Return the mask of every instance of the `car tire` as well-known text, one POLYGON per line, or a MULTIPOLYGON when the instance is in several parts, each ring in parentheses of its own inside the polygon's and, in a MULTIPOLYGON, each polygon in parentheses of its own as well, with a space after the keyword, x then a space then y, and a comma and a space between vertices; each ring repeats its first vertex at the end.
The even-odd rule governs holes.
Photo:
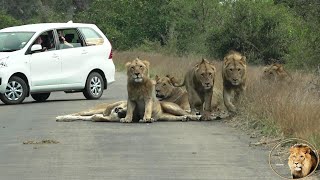
POLYGON ((9 80, 7 85, 6 90, 4 94, 0 94, 0 98, 2 102, 8 105, 18 104, 22 103, 26 96, 27 96, 28 88, 28 87, 25 81, 19 77, 17 76, 12 76, 9 80))
POLYGON ((86 98, 87 99, 91 100, 94 99, 98 99, 102 96, 104 88, 104 82, 102 77, 99 73, 95 72, 91 72, 93 73, 90 73, 86 81, 85 87, 83 91, 83 93, 86 98))
POLYGON ((31 96, 35 101, 39 102, 43 102, 47 100, 49 98, 50 94, 51 93, 39 93, 35 94, 31 94, 31 96))

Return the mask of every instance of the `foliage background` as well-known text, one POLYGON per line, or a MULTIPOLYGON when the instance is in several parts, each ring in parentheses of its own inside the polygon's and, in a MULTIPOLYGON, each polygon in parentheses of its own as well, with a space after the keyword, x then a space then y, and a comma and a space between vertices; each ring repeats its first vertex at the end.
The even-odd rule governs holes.
POLYGON ((195 54, 212 58, 221 59, 225 53, 231 49, 238 50, 247 56, 250 64, 269 64, 272 58, 293 68, 302 68, 308 70, 320 64, 320 35, 318 31, 320 27, 320 2, 316 0, 202 0, 195 1, 191 0, 30 0, 0 0, 0 28, 16 25, 41 22, 66 22, 70 20, 77 22, 93 23, 100 27, 113 44, 113 48, 120 51, 134 49, 178 55, 184 55, 195 54))

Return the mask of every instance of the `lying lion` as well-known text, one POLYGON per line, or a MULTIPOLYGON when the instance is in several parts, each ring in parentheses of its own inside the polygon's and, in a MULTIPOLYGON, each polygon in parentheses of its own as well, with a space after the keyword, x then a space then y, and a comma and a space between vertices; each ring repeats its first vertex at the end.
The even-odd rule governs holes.
POLYGON ((290 168, 293 179, 297 179, 302 178, 307 176, 314 171, 317 167, 319 159, 315 152, 307 145, 303 144, 294 144, 290 149, 290 155, 288 159, 288 164, 290 168))
POLYGON ((292 78, 290 74, 285 70, 282 64, 274 63, 270 65, 263 68, 262 79, 268 80, 283 81, 288 81, 292 80, 292 78))
MULTIPOLYGON (((59 122, 83 121, 104 122, 120 122, 120 118, 125 118, 127 113, 127 101, 119 101, 114 103, 106 104, 102 104, 95 107, 91 109, 72 114, 68 115, 65 115, 56 117, 56 121, 59 122)), ((173 103, 167 102, 161 102, 160 104, 163 111, 166 113, 176 116, 183 116, 173 120, 183 121, 187 121, 191 120, 195 121, 199 120, 199 116, 194 116, 190 115, 187 113, 177 105, 173 103)), ((168 119, 164 119, 162 120, 166 120, 168 119)))
MULTIPOLYGON (((157 74, 155 77, 156 84, 155 86, 156 92, 156 96, 160 101, 164 101, 176 103, 178 105, 183 109, 187 111, 190 111, 190 107, 188 99, 188 94, 186 90, 179 87, 176 87, 173 85, 178 83, 178 82, 175 77, 168 75, 164 77, 159 77, 157 74)), ((217 111, 223 109, 224 104, 223 106, 222 92, 219 90, 213 87, 213 91, 211 103, 211 111, 217 111)))
POLYGON ((183 83, 179 84, 174 84, 174 86, 179 87, 185 86, 188 94, 188 98, 191 111, 192 114, 195 114, 200 111, 201 115, 202 115, 201 120, 211 120, 211 104, 213 93, 213 89, 215 78, 216 70, 215 66, 208 61, 202 58, 202 61, 190 69, 186 74, 183 83))

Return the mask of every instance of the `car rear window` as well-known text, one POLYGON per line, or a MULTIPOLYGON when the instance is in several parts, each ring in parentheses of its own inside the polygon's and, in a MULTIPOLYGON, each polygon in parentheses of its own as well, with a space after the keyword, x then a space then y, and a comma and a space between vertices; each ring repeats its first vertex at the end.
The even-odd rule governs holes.
POLYGON ((91 28, 87 27, 83 27, 79 28, 79 29, 83 35, 86 43, 89 46, 95 45, 99 45, 103 44, 104 40, 96 31, 91 28))
POLYGON ((36 32, 0 32, 0 52, 11 52, 19 50, 23 48, 24 48, 27 43, 31 38, 34 34, 36 32))

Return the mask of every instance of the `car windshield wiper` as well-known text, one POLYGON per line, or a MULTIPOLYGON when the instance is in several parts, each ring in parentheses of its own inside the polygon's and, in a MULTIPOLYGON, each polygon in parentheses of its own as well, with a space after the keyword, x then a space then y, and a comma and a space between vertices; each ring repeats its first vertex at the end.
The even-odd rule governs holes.
POLYGON ((0 50, 0 52, 11 52, 19 50, 20 49, 15 49, 11 50, 0 50))

